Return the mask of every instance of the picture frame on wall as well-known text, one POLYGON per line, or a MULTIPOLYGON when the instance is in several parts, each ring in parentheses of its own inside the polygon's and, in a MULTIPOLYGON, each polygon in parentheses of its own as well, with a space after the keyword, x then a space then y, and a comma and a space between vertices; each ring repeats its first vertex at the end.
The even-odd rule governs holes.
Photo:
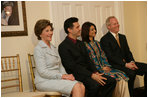
POLYGON ((25 1, 1 1, 1 37, 5 37, 20 36, 26 36, 28 35, 27 30, 27 23, 26 16, 25 1))

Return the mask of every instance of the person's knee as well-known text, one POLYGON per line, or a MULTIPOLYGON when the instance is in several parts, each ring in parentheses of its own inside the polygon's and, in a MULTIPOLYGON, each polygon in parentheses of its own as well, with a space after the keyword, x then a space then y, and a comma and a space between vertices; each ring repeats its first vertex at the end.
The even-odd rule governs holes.
POLYGON ((117 83, 116 79, 112 78, 110 82, 111 82, 113 88, 114 87, 115 88, 117 83))
POLYGON ((99 83, 95 84, 94 84, 87 89, 94 91, 98 91, 100 87, 99 88, 99 83))
POLYGON ((78 89, 80 90, 81 88, 81 84, 79 83, 77 83, 75 84, 73 89, 75 90, 75 89, 79 90, 78 89))
POLYGON ((136 72, 132 71, 128 74, 128 76, 130 79, 134 79, 136 76, 136 72))
POLYGON ((84 87, 83 83, 79 84, 81 85, 81 88, 84 92, 85 90, 85 85, 84 87))
POLYGON ((116 84, 117 83, 116 79, 112 78, 110 80, 111 83, 116 84))
POLYGON ((108 84, 116 85, 117 82, 116 79, 109 76, 105 77, 108 79, 105 81, 107 85, 108 84))

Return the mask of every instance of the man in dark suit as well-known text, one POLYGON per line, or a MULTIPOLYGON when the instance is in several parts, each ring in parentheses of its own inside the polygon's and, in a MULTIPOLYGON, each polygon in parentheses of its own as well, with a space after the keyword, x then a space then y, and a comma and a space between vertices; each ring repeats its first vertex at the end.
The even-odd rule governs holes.
POLYGON ((64 23, 64 29, 67 34, 68 34, 64 41, 59 45, 59 52, 62 62, 62 63, 66 70, 68 74, 73 74, 76 80, 81 81, 85 86, 88 91, 87 96, 92 96, 90 97, 98 96, 106 96, 111 97, 113 92, 116 85, 116 80, 113 78, 99 73, 96 68, 94 64, 93 63, 89 58, 87 51, 83 43, 79 40, 77 40, 77 36, 78 38, 81 34, 81 31, 80 26, 78 22, 78 19, 74 17, 70 17, 72 18, 68 18, 64 23), (100 95, 99 94, 100 92, 100 95))
POLYGON ((135 76, 138 74, 139 75, 145 75, 144 77, 145 93, 146 95, 147 91, 147 64, 143 63, 135 62, 135 61, 131 52, 128 45, 127 40, 125 36, 125 35, 117 33, 119 32, 119 25, 118 20, 113 16, 109 16, 106 21, 106 25, 109 31, 107 34, 102 37, 100 43, 102 48, 105 52, 109 62, 112 66, 114 68, 121 70, 125 72, 129 78, 129 82, 128 83, 129 87, 130 95, 133 96, 133 92, 135 76))

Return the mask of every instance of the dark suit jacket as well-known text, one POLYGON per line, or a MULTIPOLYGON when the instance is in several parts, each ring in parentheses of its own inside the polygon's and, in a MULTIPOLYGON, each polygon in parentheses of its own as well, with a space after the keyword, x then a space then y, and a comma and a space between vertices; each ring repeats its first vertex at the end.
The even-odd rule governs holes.
POLYGON ((113 35, 109 32, 107 34, 102 37, 100 43, 102 48, 106 54, 107 57, 109 62, 114 68, 121 69, 124 67, 125 67, 125 63, 127 63, 131 61, 135 61, 134 60, 133 56, 129 48, 126 37, 124 36, 126 35, 120 34, 119 33, 119 38, 121 49, 119 46, 116 40, 113 35))
POLYGON ((62 63, 65 68, 67 72, 67 73, 72 74, 75 76, 76 80, 82 81, 88 77, 90 78, 92 73, 95 72, 97 72, 97 70, 95 66, 91 61, 89 57, 86 49, 84 43, 80 42, 82 41, 77 40, 77 42, 75 45, 67 36, 64 41, 60 44, 58 49, 61 59, 62 63))

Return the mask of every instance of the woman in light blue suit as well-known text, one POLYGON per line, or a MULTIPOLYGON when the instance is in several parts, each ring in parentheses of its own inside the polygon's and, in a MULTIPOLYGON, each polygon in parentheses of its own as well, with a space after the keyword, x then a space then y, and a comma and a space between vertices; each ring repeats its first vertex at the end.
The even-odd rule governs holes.
POLYGON ((36 69, 35 76, 35 84, 37 89, 43 91, 56 91, 69 96, 71 93, 73 97, 83 97, 85 93, 85 88, 83 84, 75 80, 75 77, 71 74, 67 74, 61 62, 61 60, 57 50, 55 46, 54 46, 49 42, 52 40, 53 30, 52 23, 49 22, 51 21, 44 19, 38 21, 37 22, 34 29, 36 35, 39 41, 38 45, 35 47, 34 51, 34 55, 37 71, 36 69))

